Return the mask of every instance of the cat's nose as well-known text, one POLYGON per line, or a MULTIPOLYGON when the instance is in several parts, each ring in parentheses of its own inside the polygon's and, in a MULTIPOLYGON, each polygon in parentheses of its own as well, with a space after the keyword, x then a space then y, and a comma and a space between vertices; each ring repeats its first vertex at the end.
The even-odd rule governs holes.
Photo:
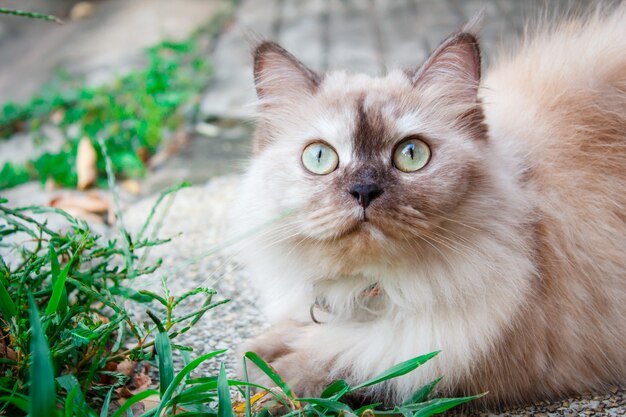
POLYGON ((359 203, 364 209, 368 207, 371 202, 382 194, 383 190, 376 184, 357 184, 352 187, 349 192, 359 203))

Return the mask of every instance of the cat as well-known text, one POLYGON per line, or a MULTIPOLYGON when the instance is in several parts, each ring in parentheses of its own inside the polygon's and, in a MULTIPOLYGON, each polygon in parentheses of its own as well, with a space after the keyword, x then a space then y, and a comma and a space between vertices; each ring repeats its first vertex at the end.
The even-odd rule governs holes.
POLYGON ((260 111, 250 164, 232 214, 237 232, 261 229, 243 239, 240 258, 257 286, 260 302, 273 326, 246 346, 271 363, 300 396, 318 395, 335 378, 357 384, 404 360, 433 351, 442 352, 414 372, 364 391, 368 399, 393 404, 407 399, 417 388, 443 375, 437 391, 441 396, 487 393, 475 406, 501 408, 624 384, 626 379, 626 4, 571 19, 526 37, 515 54, 500 59, 481 80, 481 60, 476 21, 449 36, 419 68, 393 71, 379 78, 343 72, 316 73, 274 42, 262 41, 254 52, 254 73, 260 111))

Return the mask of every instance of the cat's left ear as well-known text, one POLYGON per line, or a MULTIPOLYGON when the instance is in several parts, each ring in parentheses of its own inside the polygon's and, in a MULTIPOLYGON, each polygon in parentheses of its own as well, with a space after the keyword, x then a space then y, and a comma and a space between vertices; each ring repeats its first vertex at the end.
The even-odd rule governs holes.
POLYGON ((416 87, 425 88, 434 87, 447 96, 454 97, 457 101, 476 102, 481 73, 481 61, 480 50, 477 33, 478 28, 481 24, 482 17, 479 15, 471 21, 462 29, 452 35, 441 44, 421 67, 414 71, 406 71, 412 82, 416 87))
POLYGON ((265 41, 257 46, 254 53, 254 77, 258 97, 267 104, 278 101, 296 100, 300 97, 315 94, 322 78, 316 73, 307 67, 295 57, 275 42, 265 41))

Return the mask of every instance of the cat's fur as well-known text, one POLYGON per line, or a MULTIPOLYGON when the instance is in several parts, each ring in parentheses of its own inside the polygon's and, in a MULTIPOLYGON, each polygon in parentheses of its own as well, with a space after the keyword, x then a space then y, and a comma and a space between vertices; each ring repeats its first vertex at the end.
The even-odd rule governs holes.
POLYGON ((480 83, 480 57, 475 30, 469 25, 446 40, 423 66, 413 71, 394 71, 381 78, 335 72, 318 76, 273 42, 260 43, 255 53, 255 75, 261 108, 252 163, 243 182, 234 218, 240 233, 264 225, 260 232, 245 238, 241 259, 258 285, 260 302, 275 326, 247 347, 263 355, 303 395, 318 395, 324 386, 338 377, 356 384, 406 359, 437 350, 443 353, 416 371, 368 392, 371 396, 390 401, 404 400, 418 387, 442 375, 439 391, 456 395, 490 391, 483 401, 491 405, 506 405, 557 397, 625 382, 626 371, 626 4, 610 12, 569 20, 524 41, 517 55, 501 60, 480 83), (413 173, 400 172, 390 161, 395 144, 410 135, 418 135, 430 144, 433 158, 424 169, 413 173), (304 146, 319 138, 332 145, 339 155, 338 170, 323 176, 307 173, 300 160, 304 146), (363 209, 348 192, 353 183, 375 181, 384 191, 367 209, 367 222, 363 222, 363 209), (317 298, 329 311, 315 313, 322 324, 314 324, 308 310, 317 298), (374 284, 381 292, 376 296, 367 291, 374 284))

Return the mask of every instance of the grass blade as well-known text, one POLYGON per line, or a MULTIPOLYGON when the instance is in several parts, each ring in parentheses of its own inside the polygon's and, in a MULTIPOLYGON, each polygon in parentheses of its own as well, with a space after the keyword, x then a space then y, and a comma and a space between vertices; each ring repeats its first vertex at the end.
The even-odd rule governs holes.
POLYGON ((429 401, 412 416, 416 417, 427 417, 444 412, 459 405, 469 402, 481 397, 486 394, 457 398, 440 398, 429 401))
POLYGON ((396 365, 381 374, 350 389, 347 393, 350 393, 354 391, 368 386, 375 385, 384 381, 404 375, 414 370, 436 356, 441 351, 431 352, 431 353, 413 358, 396 365))
POLYGON ((30 406, 30 417, 50 417, 56 415, 56 389, 53 368, 49 348, 42 329, 39 312, 36 304, 30 293, 28 298, 31 327, 31 341, 30 346, 32 358, 31 360, 29 400, 30 406))
POLYGON ((349 413, 353 413, 352 409, 346 404, 338 401, 325 398, 299 398, 298 401, 308 403, 319 406, 331 411, 349 413))
POLYGON ((2 279, 0 279, 0 312, 5 318, 8 321, 17 314, 17 309, 11 297, 4 284, 2 279))
POLYGON ((403 405, 418 403, 424 402, 428 396, 438 384, 442 380, 442 376, 436 379, 425 385, 415 392, 411 397, 411 398, 404 402, 403 405))
POLYGON ((29 412, 29 404, 27 400, 14 396, 0 396, 0 403, 9 403, 11 404, 25 413, 29 412))
POLYGON ((109 413, 109 409, 112 398, 112 394, 115 387, 112 386, 108 392, 103 403, 100 414, 100 417, 108 417, 109 413))
POLYGON ((197 358, 184 367, 174 378, 161 397, 161 401, 159 405, 155 410, 154 415, 159 416, 163 410, 168 404, 174 392, 186 376, 199 366, 203 362, 227 351, 225 349, 212 352, 201 356, 197 358))
POLYGON ((223 361, 220 366, 220 370, 218 379, 217 383, 218 395, 218 417, 232 417, 235 415, 233 413, 229 387, 223 361))
MULTIPOLYGON (((245 417, 251 417, 251 411, 250 386, 246 386, 245 389, 245 403, 246 407, 245 412, 245 417)), ((249 383, 248 371, 247 370, 247 363, 245 358, 242 358, 242 363, 244 375, 244 379, 246 383, 249 383)))
POLYGON ((160 332, 156 335, 155 346, 158 358, 159 380, 161 397, 165 394, 166 389, 170 385, 174 378, 174 371, 172 351, 169 336, 166 332, 160 332))
POLYGON ((377 402, 379 403, 376 403, 365 405, 361 407, 354 411, 354 413, 358 416, 362 416, 367 410, 368 412, 367 416, 374 414, 375 409, 383 404, 382 402, 377 402))
POLYGON ((57 23, 58 25, 64 23, 58 18, 54 16, 34 12, 30 12, 19 10, 0 8, 0 14, 4 14, 17 16, 43 20, 57 23))
MULTIPOLYGON (((60 311, 62 306, 61 301, 64 294, 65 294, 65 299, 64 303, 67 307, 67 294, 65 286, 65 283, 72 265, 76 257, 80 251, 84 243, 83 241, 74 253, 64 268, 55 279, 53 275, 53 290, 45 312, 46 315, 50 315, 60 311)), ((56 254, 52 248, 51 248, 50 254, 52 260, 53 256, 56 260, 56 254)))
MULTIPOLYGON (((58 256, 54 248, 50 245, 49 252, 49 256, 51 268, 53 287, 61 275, 61 271, 60 266, 58 260, 58 256)), ((59 300, 58 311, 65 311, 67 307, 68 302, 67 295, 67 291, 64 285, 63 290, 61 296, 59 300)))
POLYGON ((57 378, 56 380, 60 387, 67 391, 68 395, 65 405, 66 415, 69 416, 88 416, 90 410, 85 400, 85 397, 81 389, 80 384, 76 377, 72 374, 67 374, 57 378), (71 395, 72 404, 68 404, 71 395))
POLYGON ((272 367, 255 353, 250 351, 246 352, 244 356, 250 360, 276 384, 291 399, 295 399, 295 395, 291 389, 272 367))
POLYGON ((346 381, 342 380, 336 380, 326 387, 320 396, 322 398, 328 398, 333 397, 336 401, 347 392, 350 388, 346 381))

